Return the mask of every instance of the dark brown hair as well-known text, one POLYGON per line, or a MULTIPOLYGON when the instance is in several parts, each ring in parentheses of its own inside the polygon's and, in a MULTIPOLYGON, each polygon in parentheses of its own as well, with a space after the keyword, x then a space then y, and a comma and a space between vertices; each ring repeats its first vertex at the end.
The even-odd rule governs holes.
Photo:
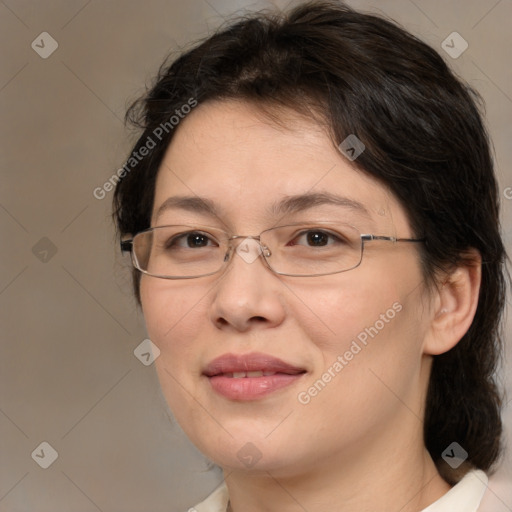
MULTIPOLYGON (((482 282, 477 311, 470 329, 452 350, 434 358, 426 406, 424 430, 426 446, 444 477, 452 483, 457 479, 440 455, 454 440, 468 452, 469 465, 489 471, 499 457, 501 432, 500 397, 494 378, 501 350, 502 334, 500 328, 506 293, 505 253, 499 226, 499 198, 488 137, 479 110, 480 96, 452 73, 438 53, 394 23, 377 16, 357 12, 336 1, 307 2, 284 14, 263 12, 250 14, 229 24, 161 68, 153 87, 127 112, 127 119, 144 130, 132 151, 137 153, 166 121, 193 97, 199 104, 212 100, 235 99, 251 102, 279 117, 279 109, 288 108, 326 123, 336 146, 350 134, 355 134, 367 147, 354 164, 390 188, 406 210, 415 236, 426 236, 422 257, 426 283, 434 284, 437 271, 462 263, 466 249, 476 248, 482 256, 482 282)), ((157 146, 120 180, 114 194, 114 218, 121 237, 149 228, 157 171, 175 130, 169 126, 157 146)), ((134 291, 140 305, 140 274, 134 270, 134 291)))

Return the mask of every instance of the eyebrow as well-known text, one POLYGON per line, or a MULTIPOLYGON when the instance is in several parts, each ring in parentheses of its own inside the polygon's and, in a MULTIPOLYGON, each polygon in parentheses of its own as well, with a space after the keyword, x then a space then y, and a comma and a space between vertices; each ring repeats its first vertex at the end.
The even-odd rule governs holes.
MULTIPOLYGON (((370 218, 370 214, 364 205, 357 201, 327 192, 315 192, 288 196, 283 199, 272 204, 268 210, 269 214, 273 216, 284 215, 304 211, 322 205, 332 205, 341 206, 354 211, 370 218)), ((165 211, 172 209, 179 209, 195 213, 200 213, 210 216, 220 217, 221 213, 213 201, 209 199, 196 196, 173 196, 166 199, 158 209, 156 213, 157 220, 165 211)))
POLYGON ((359 202, 348 198, 327 192, 316 192, 297 195, 289 196, 273 204, 270 209, 270 213, 274 215, 294 213, 310 209, 317 206, 326 205, 332 205, 341 206, 355 211, 369 217, 369 213, 365 206, 359 202))

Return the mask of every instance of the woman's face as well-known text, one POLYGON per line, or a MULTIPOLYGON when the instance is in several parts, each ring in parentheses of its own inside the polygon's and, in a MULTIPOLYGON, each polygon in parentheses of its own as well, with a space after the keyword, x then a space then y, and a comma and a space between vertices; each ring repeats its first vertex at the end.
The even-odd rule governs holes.
MULTIPOLYGON (((225 272, 195 279, 167 280, 143 275, 141 282, 141 298, 148 335, 162 352, 155 362, 162 389, 174 416, 191 440, 207 457, 223 467, 271 471, 273 475, 286 475, 322 463, 361 460, 388 449, 407 432, 421 432, 422 405, 429 374, 429 359, 422 354, 422 345, 429 321, 429 301, 424 288, 416 244, 372 241, 366 244, 361 265, 347 272, 317 277, 290 277, 274 274, 260 257, 251 261, 235 252, 225 272), (273 377, 255 373, 237 380, 232 365, 245 366, 244 356, 254 357, 248 370, 279 371, 273 377), (224 355, 232 362, 210 366, 212 361, 224 355), (295 368, 271 366, 274 357, 295 368), (237 364, 231 356, 242 356, 237 364)), ((232 101, 199 105, 179 126, 157 176, 152 225, 193 224, 228 228, 232 234, 255 235, 276 225, 334 219, 355 226, 362 233, 412 237, 405 211, 383 185, 354 168, 319 126, 289 112, 285 128, 274 125, 247 104, 232 101), (301 201, 302 211, 272 213, 270 207, 292 196, 327 193, 349 200, 341 204, 301 201), (214 203, 218 216, 202 211, 173 207, 156 214, 166 199, 177 196, 201 197, 214 203)))

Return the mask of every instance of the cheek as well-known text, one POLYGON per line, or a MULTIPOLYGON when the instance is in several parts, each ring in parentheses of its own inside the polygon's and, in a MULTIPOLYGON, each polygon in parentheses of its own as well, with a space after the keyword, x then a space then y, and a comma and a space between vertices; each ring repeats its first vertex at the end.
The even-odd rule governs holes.
POLYGON ((161 351, 160 363, 170 367, 177 366, 176 361, 184 361, 192 355, 192 343, 202 325, 207 317, 204 302, 206 300, 204 288, 200 290, 188 284, 183 285, 178 283, 172 285, 164 280, 158 280, 144 276, 141 282, 141 303, 147 331, 150 338, 161 351))
POLYGON ((328 369, 342 356, 343 360, 342 364, 352 367, 350 374, 355 378, 354 372, 368 372, 371 368, 386 375, 392 380, 397 376, 416 371, 421 359, 421 347, 426 328, 423 311, 423 289, 421 272, 415 264, 408 263, 398 270, 396 266, 367 265, 364 269, 355 269, 338 280, 336 286, 324 284, 322 294, 310 290, 308 297, 315 297, 313 304, 321 322, 316 322, 309 327, 308 338, 315 343, 319 365, 328 369), (407 275, 410 279, 403 279, 407 275))
POLYGON ((197 384, 196 380, 197 374, 193 372, 198 366, 198 348, 193 341, 199 338, 199 330, 203 327, 207 317, 205 302, 208 298, 203 287, 202 293, 195 293, 189 282, 186 288, 180 283, 170 283, 148 277, 141 282, 141 300, 146 329, 150 339, 160 349, 160 355, 155 361, 155 367, 162 391, 175 419, 184 427, 198 414, 191 397, 197 384))
POLYGON ((311 331, 307 334, 315 343, 315 372, 300 390, 302 394, 298 398, 301 404, 305 404, 303 412, 320 428, 330 432, 334 437, 341 429, 351 440, 371 430, 394 415, 402 413, 403 403, 410 404, 411 409, 416 410, 417 395, 421 390, 419 376, 421 361, 421 330, 418 325, 415 298, 403 290, 398 289, 391 283, 380 293, 371 292, 363 287, 356 292, 339 293, 334 291, 323 296, 323 318, 333 332, 322 340, 311 331))
POLYGON ((320 284, 317 290, 310 288, 307 293, 302 292, 306 306, 309 304, 319 320, 312 325, 316 332, 310 331, 309 338, 322 348, 342 349, 345 343, 355 338, 377 322, 377 327, 380 331, 392 321, 397 314, 403 294, 393 281, 383 284, 381 275, 380 282, 370 278, 361 279, 357 272, 353 270, 353 275, 345 274, 342 279, 338 278, 335 284, 320 284), (319 336, 320 331, 329 333, 325 336, 319 336), (380 286, 375 286, 376 281, 380 286))

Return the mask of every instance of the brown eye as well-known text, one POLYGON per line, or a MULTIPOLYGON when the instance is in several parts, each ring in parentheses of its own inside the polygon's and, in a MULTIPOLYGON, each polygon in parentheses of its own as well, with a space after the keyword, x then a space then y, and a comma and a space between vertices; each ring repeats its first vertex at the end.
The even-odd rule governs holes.
POLYGON ((329 235, 325 233, 317 231, 312 231, 308 232, 307 237, 308 244, 316 246, 323 246, 327 244, 328 243, 329 235))
POLYGON ((213 242, 212 238, 206 234, 201 232, 188 232, 173 237, 168 240, 165 245, 166 249, 169 249, 174 247, 191 248, 198 248, 207 247, 209 244, 209 242, 213 242))
POLYGON ((329 232, 321 230, 308 230, 300 233, 289 245, 305 245, 309 247, 323 247, 337 243, 344 243, 343 239, 329 232), (305 239, 306 244, 298 242, 305 239), (331 243, 328 239, 332 239, 331 243))

